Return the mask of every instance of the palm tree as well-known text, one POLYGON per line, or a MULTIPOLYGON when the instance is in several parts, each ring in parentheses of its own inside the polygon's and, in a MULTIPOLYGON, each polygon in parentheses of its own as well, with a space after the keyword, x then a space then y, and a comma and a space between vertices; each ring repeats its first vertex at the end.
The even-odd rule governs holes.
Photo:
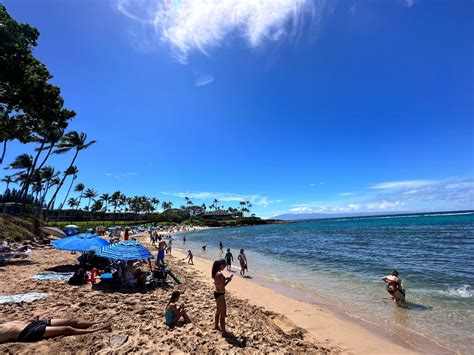
POLYGON ((110 201, 114 208, 113 210, 114 216, 114 223, 116 219, 116 211, 118 207, 119 203, 120 195, 121 197, 121 192, 119 191, 117 191, 113 193, 110 198, 110 201))
POLYGON ((76 192, 80 192, 80 194, 77 205, 76 204, 76 209, 80 206, 81 200, 83 196, 83 192, 85 188, 85 185, 83 183, 79 183, 75 186, 74 191, 76 192))
POLYGON ((68 202, 67 202, 69 207, 73 208, 79 206, 79 200, 76 198, 69 198, 68 202))
POLYGON ((87 205, 89 211, 90 209, 90 205, 92 200, 96 198, 98 196, 98 192, 93 189, 90 188, 86 190, 84 194, 84 197, 89 199, 88 206, 87 205))
POLYGON ((47 129, 44 131, 36 134, 33 138, 34 141, 40 143, 40 146, 34 149, 36 153, 37 152, 32 164, 32 167, 30 172, 29 177, 25 185, 22 189, 22 194, 24 195, 28 194, 29 186, 32 182, 32 177, 39 172, 46 162, 50 155, 53 149, 56 144, 61 138, 64 132, 64 129, 47 129), (47 154, 40 165, 36 167, 39 158, 41 154, 44 150, 48 150, 47 154))
POLYGON ((59 176, 60 172, 56 172, 54 168, 51 166, 45 166, 40 170, 38 175, 40 176, 42 185, 43 185, 43 191, 41 197, 41 204, 43 205, 46 198, 48 192, 50 188, 56 184, 57 181, 58 183, 57 177, 59 176))
POLYGON ((216 199, 213 200, 214 209, 217 210, 218 208, 218 202, 220 202, 216 199))
POLYGON ((12 176, 6 176, 2 179, 3 180, 1 181, 6 183, 6 189, 4 190, 8 190, 9 188, 10 183, 14 182, 13 181, 12 176))
MULTIPOLYGON (((87 134, 83 132, 79 133, 75 131, 71 131, 61 138, 56 150, 53 151, 54 154, 63 154, 71 150, 71 149, 75 149, 75 153, 69 167, 73 166, 74 163, 80 151, 86 149, 97 141, 91 141, 86 143, 87 138, 87 134)), ((51 200, 47 208, 49 209, 53 207, 54 201, 59 191, 64 183, 66 176, 65 174, 62 179, 51 200)))
POLYGON ((105 193, 100 196, 100 200, 105 203, 105 205, 104 209, 107 214, 108 203, 110 202, 111 198, 110 194, 106 193, 105 193))
POLYGON ((205 214, 206 210, 207 207, 205 203, 201 203, 203 204, 201 206, 204 211, 205 214))
POLYGON ((20 181, 22 188, 27 184, 29 180, 29 176, 31 169, 33 165, 33 159, 31 155, 27 154, 23 154, 17 157, 16 157, 14 161, 8 166, 8 170, 9 169, 19 170, 20 171, 12 175, 12 177, 17 177, 17 181, 20 181))
POLYGON ((152 198, 151 198, 149 202, 154 206, 154 209, 152 210, 154 210, 159 207, 160 201, 160 200, 154 197, 152 198))
POLYGON ((62 209, 65 204, 71 189, 74 182, 77 178, 77 175, 79 171, 76 166, 72 166, 70 167, 63 173, 67 176, 72 175, 73 177, 71 181, 70 185, 67 191, 67 193, 62 203, 59 208, 60 209, 62 209))

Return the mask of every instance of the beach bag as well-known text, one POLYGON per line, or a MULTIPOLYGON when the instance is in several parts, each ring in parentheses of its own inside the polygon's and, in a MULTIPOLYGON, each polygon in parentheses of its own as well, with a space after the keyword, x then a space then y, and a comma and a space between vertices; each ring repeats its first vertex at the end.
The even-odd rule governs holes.
POLYGON ((68 284, 71 285, 77 285, 75 286, 86 284, 88 276, 86 271, 83 269, 81 268, 75 272, 72 277, 68 280, 68 284))

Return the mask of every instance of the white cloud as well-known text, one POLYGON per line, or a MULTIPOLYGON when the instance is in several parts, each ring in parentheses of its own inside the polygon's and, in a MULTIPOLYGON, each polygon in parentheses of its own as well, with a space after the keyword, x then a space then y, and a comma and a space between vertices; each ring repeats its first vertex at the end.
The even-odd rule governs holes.
POLYGON ((354 194, 355 193, 349 192, 344 192, 337 194, 340 196, 350 196, 354 194))
POLYGON ((202 86, 207 85, 213 82, 216 79, 211 75, 201 75, 203 76, 199 76, 195 81, 195 85, 198 86, 202 86))
POLYGON ((429 180, 408 180, 406 181, 400 181, 384 182, 373 185, 369 188, 376 189, 391 189, 395 190, 396 189, 411 188, 415 188, 428 185, 434 184, 436 182, 429 180))
POLYGON ((270 200, 268 197, 259 195, 260 194, 245 195, 233 193, 225 193, 203 192, 162 192, 162 194, 171 196, 182 197, 180 198, 188 197, 192 199, 207 200, 212 200, 216 199, 221 202, 231 202, 250 201, 252 204, 266 207, 271 204, 281 202, 281 200, 270 200))
POLYGON ((410 8, 415 4, 415 0, 405 0, 405 3, 408 8, 410 8))
POLYGON ((249 46, 255 48, 267 41, 274 42, 289 36, 297 37, 302 25, 304 16, 311 16, 312 23, 319 19, 326 4, 326 0, 320 0, 316 2, 311 0, 156 0, 115 0, 116 8, 119 12, 140 23, 153 26, 161 41, 172 47, 178 60, 185 63, 189 53, 195 50, 206 53, 209 48, 220 46, 232 35, 243 38, 249 46))
POLYGON ((111 173, 107 172, 109 173, 105 173, 106 176, 113 177, 117 179, 120 179, 121 177, 128 176, 134 176, 139 174, 135 172, 119 173, 111 173))

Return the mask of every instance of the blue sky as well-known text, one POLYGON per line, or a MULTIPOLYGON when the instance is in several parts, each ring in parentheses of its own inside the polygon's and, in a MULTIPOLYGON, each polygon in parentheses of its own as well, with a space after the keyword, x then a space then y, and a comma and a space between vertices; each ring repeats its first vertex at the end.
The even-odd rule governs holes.
MULTIPOLYGON (((217 198, 226 205, 236 205, 241 198, 253 202, 253 212, 265 217, 288 212, 364 212, 474 209, 473 79, 474 6, 472 1, 430 1, 426 0, 356 1, 228 0, 211 7, 202 1, 175 0, 115 1, 8 0, 3 3, 14 18, 37 27, 41 34, 36 54, 54 74, 53 82, 61 88, 67 106, 79 114, 69 128, 85 132, 98 143, 78 157, 79 181, 103 193, 118 190, 130 195, 144 194, 181 205, 185 194, 198 204, 217 198)), ((8 150, 7 161, 28 149, 13 143, 8 150)), ((62 168, 68 163, 68 156, 60 156, 50 162, 62 168)))

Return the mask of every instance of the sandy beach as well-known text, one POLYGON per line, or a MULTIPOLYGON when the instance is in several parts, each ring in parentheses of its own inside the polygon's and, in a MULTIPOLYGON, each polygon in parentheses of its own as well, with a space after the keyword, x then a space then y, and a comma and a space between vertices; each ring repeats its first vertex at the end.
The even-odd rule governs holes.
MULTIPOLYGON (((1 269, 0 295, 40 292, 47 293, 49 297, 29 303, 1 304, 0 309, 1 320, 8 321, 17 319, 46 318, 81 318, 93 321, 111 321, 113 325, 112 331, 103 331, 90 335, 62 337, 29 344, 21 343, 0 344, 1 353, 59 352, 110 353, 170 351, 175 352, 247 353, 260 352, 358 353, 410 353, 414 350, 398 345, 353 323, 339 318, 335 315, 317 306, 292 299, 237 275, 228 286, 228 326, 231 336, 224 339, 219 332, 212 330, 215 305, 212 295, 213 287, 210 275, 211 261, 195 258, 193 266, 183 261, 185 255, 173 250, 173 256, 168 258, 169 264, 182 281, 180 286, 169 280, 169 289, 159 288, 147 291, 130 290, 119 292, 101 288, 100 285, 69 286, 62 281, 46 281, 31 279, 34 274, 46 271, 66 271, 76 264, 77 255, 52 249, 33 251, 28 259, 15 259, 1 269), (164 310, 173 289, 183 292, 182 300, 187 306, 193 324, 170 329, 164 323, 164 310)), ((153 250, 148 241, 148 237, 137 238, 153 250)))

